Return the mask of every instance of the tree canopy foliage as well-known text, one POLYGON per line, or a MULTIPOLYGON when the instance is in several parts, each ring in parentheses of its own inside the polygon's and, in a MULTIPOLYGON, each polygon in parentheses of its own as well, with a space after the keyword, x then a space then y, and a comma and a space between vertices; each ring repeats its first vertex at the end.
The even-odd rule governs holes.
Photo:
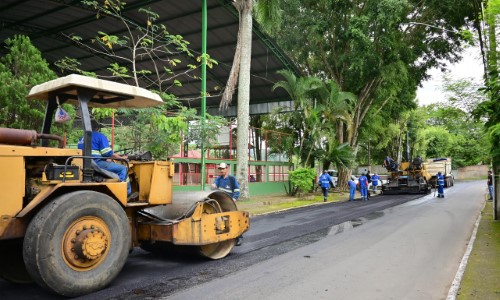
MULTIPOLYGON (((98 119, 110 118, 113 114, 127 123, 127 129, 121 133, 116 142, 122 148, 132 148, 136 150, 150 150, 156 158, 164 158, 179 152, 179 146, 188 135, 188 124, 200 131, 195 140, 184 141, 199 145, 203 139, 205 145, 210 145, 215 132, 222 124, 226 123, 222 117, 207 116, 209 121, 201 129, 199 125, 200 119, 195 110, 182 107, 176 96, 170 93, 171 86, 181 86, 179 76, 188 76, 196 80, 200 79, 192 72, 200 67, 201 57, 195 57, 194 51, 189 48, 189 43, 181 36, 170 33, 166 25, 160 22, 160 16, 150 9, 142 7, 137 10, 142 17, 141 23, 135 23, 121 14, 127 6, 125 2, 113 0, 104 1, 84 0, 83 4, 95 10, 97 19, 106 16, 122 23, 127 30, 118 34, 114 34, 104 29, 95 33, 95 37, 89 40, 83 40, 78 36, 67 36, 67 38, 93 53, 110 58, 110 65, 99 74, 86 71, 86 66, 72 57, 66 57, 55 63, 64 72, 75 72, 94 77, 108 78, 143 87, 159 94, 165 103, 164 106, 140 110, 120 109, 116 111, 108 109, 93 109, 93 116, 98 119), (176 71, 181 64, 185 65, 185 70, 181 72, 176 71), (186 58, 187 63, 177 58, 182 53, 186 58)), ((208 55, 204 55, 209 67, 218 63, 208 55)))
POLYGON ((414 98, 417 85, 427 77, 426 73, 429 68, 441 65, 441 60, 455 61, 459 58, 458 50, 465 37, 457 31, 473 18, 470 1, 417 1, 383 0, 348 1, 328 0, 316 1, 288 0, 282 8, 293 22, 283 22, 281 29, 272 32, 278 41, 297 62, 306 74, 333 80, 339 84, 341 90, 354 93, 358 98, 353 111, 353 133, 350 140, 339 140, 356 147, 358 143, 359 131, 372 106, 376 108, 395 106, 397 110, 416 108, 414 98))
POLYGON ((485 16, 485 27, 477 26, 478 31, 486 43, 481 40, 481 45, 485 62, 487 71, 485 83, 485 91, 487 94, 487 99, 478 106, 474 111, 474 115, 477 119, 486 118, 486 127, 491 146, 491 152, 493 163, 494 171, 497 176, 500 169, 500 147, 497 147, 500 143, 500 74, 498 62, 497 35, 497 19, 500 12, 500 0, 488 0, 484 1, 484 6, 480 6, 475 11, 478 17, 485 16), (486 7, 485 11, 480 7, 486 7))
POLYGON ((49 80, 56 78, 56 74, 50 69, 48 63, 42 58, 42 54, 31 43, 29 38, 24 36, 16 36, 5 40, 5 46, 8 50, 8 53, 0 58, 0 80, 2 83, 0 86, 0 126, 5 127, 25 129, 32 129, 41 130, 45 107, 45 103, 41 101, 27 101, 26 98, 31 87, 49 80))
MULTIPOLYGON (((409 0, 362 0, 358 1, 334 0, 287 0, 282 2, 283 13, 294 22, 283 22, 279 28, 268 31, 297 63, 305 76, 317 77, 324 82, 332 81, 338 84, 338 90, 353 93, 353 101, 344 99, 344 110, 350 117, 336 120, 335 140, 338 145, 346 143, 356 152, 366 156, 368 149, 374 149, 382 158, 390 151, 400 154, 403 146, 404 138, 411 111, 417 108, 415 97, 417 86, 427 78, 427 71, 433 67, 442 67, 445 61, 456 62, 460 57, 461 44, 470 41, 470 34, 462 29, 475 19, 471 2, 464 0, 425 1, 409 0)), ((348 169, 340 169, 339 184, 343 185, 348 179, 348 169)), ((304 138, 308 143, 313 144, 314 131, 310 130, 304 138)), ((308 97, 313 102, 307 105, 312 107, 326 97, 308 97)), ((309 119, 305 113, 300 121, 305 122, 309 119)), ((296 98, 289 92, 295 103, 296 98)))
POLYGON ((264 126, 269 129, 277 128, 293 136, 296 142, 285 148, 288 156, 298 158, 297 163, 302 166, 314 166, 316 160, 321 160, 327 169, 331 163, 337 166, 350 166, 353 161, 352 149, 346 143, 342 144, 338 143, 336 135, 338 125, 343 124, 349 129, 352 123, 349 112, 352 103, 356 100, 354 94, 341 91, 336 83, 330 80, 325 82, 318 77, 296 77, 291 71, 280 71, 285 80, 276 83, 273 88, 282 88, 289 94, 294 104, 294 111, 285 113, 280 109, 276 110, 272 115, 263 122, 264 126))
MULTIPOLYGON (((295 111, 285 114, 282 110, 260 120, 264 128, 283 131, 279 139, 269 138, 269 146, 277 153, 284 153, 304 167, 312 167, 317 160, 326 168, 331 162, 339 168, 350 168, 356 154, 358 163, 380 160, 387 155, 398 157, 407 141, 411 143, 412 155, 426 157, 453 156, 457 167, 489 160, 482 123, 487 123, 492 155, 499 157, 498 143, 500 139, 498 99, 500 88, 496 59, 495 18, 489 18, 490 50, 488 58, 488 78, 484 94, 477 92, 479 87, 466 80, 446 80, 447 102, 416 109, 415 94, 417 86, 426 79, 428 69, 459 60, 462 45, 471 39, 465 28, 480 19, 473 9, 475 1, 459 0, 424 1, 410 0, 300 0, 268 1, 260 0, 255 7, 256 18, 296 62, 303 74, 299 75, 286 71, 280 73, 285 78, 273 87, 286 90, 294 104, 295 111), (274 14, 278 6, 283 14, 274 14), (471 111, 477 117, 472 120, 471 111)), ((207 146, 224 120, 209 116, 209 124, 201 129, 195 111, 180 107, 175 96, 169 93, 169 87, 180 84, 174 66, 186 63, 187 74, 199 67, 172 58, 181 52, 196 61, 187 41, 181 37, 170 34, 155 12, 141 7, 144 24, 132 24, 120 15, 125 3, 120 1, 87 1, 83 3, 95 8, 97 17, 108 16, 125 23, 128 30, 118 36, 104 30, 97 32, 93 39, 85 41, 76 36, 67 36, 74 42, 112 60, 105 75, 148 88, 160 94, 166 103, 163 107, 144 110, 138 113, 130 110, 93 110, 95 118, 104 119, 116 114, 126 120, 128 126, 116 140, 120 147, 152 150, 157 158, 176 153, 183 138, 198 145, 202 139, 207 146), (153 67, 149 70, 137 62, 150 59, 153 67), (128 55, 117 55, 117 48, 128 51, 128 55), (188 132, 188 123, 195 129, 188 132), (176 114, 166 113, 173 108, 176 114)), ((40 128, 44 107, 42 102, 24 101, 30 87, 56 77, 26 37, 15 37, 4 42, 11 52, 0 59, 0 77, 4 84, 0 89, 0 126, 19 128, 40 128)), ((71 58, 66 58, 56 64, 63 70, 98 76, 87 72, 81 63, 71 58)), ((499 1, 490 0, 488 4, 488 13, 498 14, 499 1)), ((239 116, 238 125, 242 125, 249 109, 246 101, 239 116)), ((245 154, 248 144, 243 136, 243 146, 238 146, 245 154)), ((68 138, 76 139, 78 135, 74 134, 68 138)), ((216 62, 207 57, 209 64, 216 62)), ((242 5, 249 1, 237 1, 242 5)))

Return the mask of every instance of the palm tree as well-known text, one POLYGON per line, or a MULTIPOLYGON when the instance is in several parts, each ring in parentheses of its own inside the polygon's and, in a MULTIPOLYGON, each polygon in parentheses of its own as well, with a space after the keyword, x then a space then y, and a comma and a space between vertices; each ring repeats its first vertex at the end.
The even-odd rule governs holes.
POLYGON ((323 164, 334 163, 339 172, 338 181, 338 186, 342 188, 347 187, 347 182, 350 176, 349 169, 354 159, 354 154, 352 148, 346 143, 344 143, 344 134, 348 135, 346 141, 352 140, 354 126, 353 111, 357 101, 357 97, 353 93, 341 91, 339 86, 334 80, 329 80, 321 91, 322 96, 319 98, 324 99, 321 108, 323 112, 323 129, 326 133, 326 149, 324 157, 323 164))
POLYGON ((283 88, 289 95, 294 104, 294 108, 296 112, 301 112, 301 117, 296 119, 300 124, 301 131, 298 136, 299 141, 298 157, 301 158, 300 164, 303 166, 309 166, 311 163, 314 164, 314 160, 310 160, 312 152, 319 147, 314 147, 320 139, 321 129, 320 125, 321 121, 320 116, 321 112, 315 104, 315 96, 320 89, 323 88, 323 82, 318 77, 301 77, 297 78, 291 71, 283 70, 277 72, 286 79, 278 82, 273 86, 273 91, 277 88, 283 88), (307 152, 303 151, 307 147, 307 152))
POLYGON ((232 99, 236 83, 238 83, 237 128, 238 139, 237 142, 237 171, 236 176, 240 183, 241 195, 241 199, 246 199, 249 197, 248 182, 248 140, 249 118, 250 86, 250 77, 251 57, 252 35, 253 22, 252 15, 254 4, 255 3, 259 18, 264 26, 270 26, 279 22, 278 0, 233 0, 233 4, 239 14, 239 29, 235 54, 229 78, 220 105, 220 109, 227 109, 232 99))
MULTIPOLYGON (((348 143, 341 143, 338 135, 345 133, 349 140, 353 135, 353 123, 352 112, 356 104, 357 98, 353 93, 341 91, 338 84, 331 79, 325 83, 317 77, 297 77, 289 71, 279 71, 285 80, 278 82, 273 86, 273 90, 277 88, 283 88, 294 102, 295 114, 299 114, 294 125, 301 129, 296 136, 300 141, 298 149, 298 155, 301 159, 301 166, 314 166, 315 158, 322 158, 324 169, 333 163, 338 170, 348 170, 354 160, 354 152, 348 143)), ((339 187, 346 187, 349 172, 339 172, 339 187)))

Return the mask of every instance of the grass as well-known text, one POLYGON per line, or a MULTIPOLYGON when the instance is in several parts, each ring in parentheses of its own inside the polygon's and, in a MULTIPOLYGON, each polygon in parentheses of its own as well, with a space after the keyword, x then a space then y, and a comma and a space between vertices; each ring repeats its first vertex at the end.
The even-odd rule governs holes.
MULTIPOLYGON (((269 195, 252 197, 251 199, 238 201, 237 205, 239 210, 248 211, 252 215, 257 215, 272 212, 293 208, 317 204, 324 203, 322 193, 308 193, 298 197, 292 197, 285 195, 269 195)), ((328 199, 328 203, 345 201, 349 198, 349 193, 330 192, 328 199)))
POLYGON ((500 299, 500 221, 493 219, 493 202, 487 202, 482 214, 482 218, 479 225, 473 249, 469 258, 467 266, 457 296, 458 300, 477 299, 485 300, 492 299, 500 299))

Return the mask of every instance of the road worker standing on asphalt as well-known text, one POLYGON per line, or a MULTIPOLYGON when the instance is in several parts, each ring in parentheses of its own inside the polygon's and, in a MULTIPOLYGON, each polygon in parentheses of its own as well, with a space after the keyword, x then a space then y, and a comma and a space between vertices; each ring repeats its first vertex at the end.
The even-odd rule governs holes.
POLYGON ((444 198, 444 177, 441 172, 437 172, 439 173, 436 175, 438 190, 438 198, 444 198))
POLYGON ((367 201, 368 199, 368 181, 367 177, 363 174, 359 177, 358 182, 359 186, 362 200, 367 201))
POLYGON ((349 190, 350 190, 350 194, 349 201, 354 201, 355 197, 356 189, 356 185, 355 181, 351 178, 348 182, 349 190))
POLYGON ((328 193, 331 183, 331 186, 333 186, 333 182, 331 177, 327 172, 327 170, 323 170, 323 174, 319 177, 318 184, 321 186, 324 198, 324 202, 327 202, 328 193))

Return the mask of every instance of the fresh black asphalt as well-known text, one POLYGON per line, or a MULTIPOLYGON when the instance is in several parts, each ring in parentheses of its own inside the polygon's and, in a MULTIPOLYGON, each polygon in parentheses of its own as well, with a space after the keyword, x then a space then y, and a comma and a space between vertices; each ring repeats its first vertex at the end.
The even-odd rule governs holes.
MULTIPOLYGON (((348 222, 354 226, 362 226, 367 220, 383 216, 383 210, 422 197, 422 194, 407 195, 380 195, 373 197, 368 201, 357 200, 353 202, 326 203, 258 216, 252 217, 250 229, 245 235, 243 246, 234 248, 231 254, 223 259, 214 261, 188 256, 165 254, 159 255, 146 252, 138 248, 131 253, 123 270, 108 288, 85 296, 79 299, 127 299, 164 298, 182 289, 218 278, 245 268, 252 265, 319 240, 329 233, 335 225, 342 224, 348 222)), ((0 280, 0 299, 64 299, 48 293, 34 284, 16 285, 0 280)), ((335 229, 339 233, 343 230, 341 225, 335 229)))

